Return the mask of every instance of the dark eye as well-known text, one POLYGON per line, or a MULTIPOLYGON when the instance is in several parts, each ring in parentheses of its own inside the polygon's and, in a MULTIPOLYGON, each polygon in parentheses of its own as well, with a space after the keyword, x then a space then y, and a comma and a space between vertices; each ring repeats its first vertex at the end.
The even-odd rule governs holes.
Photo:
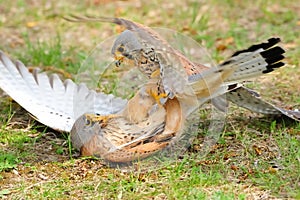
POLYGON ((119 46, 121 47, 117 47, 119 48, 117 49, 119 52, 123 52, 124 51, 124 47, 123 46, 119 46))

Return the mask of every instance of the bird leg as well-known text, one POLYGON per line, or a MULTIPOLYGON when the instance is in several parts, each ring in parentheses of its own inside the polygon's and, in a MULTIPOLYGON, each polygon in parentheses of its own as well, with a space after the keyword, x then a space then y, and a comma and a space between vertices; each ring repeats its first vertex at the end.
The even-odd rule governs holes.
POLYGON ((149 93, 155 100, 158 105, 163 105, 165 102, 165 100, 168 96, 169 95, 163 92, 161 92, 156 89, 151 89, 149 92, 149 93))
POLYGON ((160 134, 156 136, 155 137, 155 141, 159 142, 170 140, 182 129, 183 125, 182 109, 180 105, 180 103, 177 98, 173 98, 175 99, 168 99, 164 106, 166 110, 166 114, 165 127, 164 131, 160 134))
POLYGON ((161 83, 161 79, 155 78, 151 79, 150 78, 150 82, 152 82, 152 86, 146 88, 146 92, 154 99, 157 104, 161 106, 164 105, 167 100, 168 100, 169 94, 165 93, 164 88, 163 90, 163 85, 161 83))
POLYGON ((121 114, 123 117, 127 117, 125 118, 132 123, 137 123, 141 122, 145 120, 149 117, 149 113, 151 109, 152 109, 156 102, 152 96, 149 92, 154 86, 153 82, 149 82, 136 93, 134 97, 129 100, 126 107, 124 109, 121 114))

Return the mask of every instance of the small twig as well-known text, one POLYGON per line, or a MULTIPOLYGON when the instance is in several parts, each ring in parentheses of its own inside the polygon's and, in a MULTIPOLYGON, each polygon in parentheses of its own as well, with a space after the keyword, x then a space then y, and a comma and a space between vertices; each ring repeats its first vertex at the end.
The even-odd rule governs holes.
POLYGON ((53 180, 47 180, 49 181, 44 181, 38 182, 29 186, 24 189, 24 193, 25 192, 31 188, 36 186, 39 185, 46 183, 49 183, 55 181, 53 180))

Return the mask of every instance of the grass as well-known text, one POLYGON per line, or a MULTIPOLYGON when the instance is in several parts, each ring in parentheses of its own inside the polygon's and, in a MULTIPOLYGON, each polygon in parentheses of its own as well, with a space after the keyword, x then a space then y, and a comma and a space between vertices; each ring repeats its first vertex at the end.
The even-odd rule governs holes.
MULTIPOLYGON (((141 170, 125 172, 121 170, 109 168, 100 160, 88 158, 79 158, 77 152, 70 148, 68 136, 53 131, 36 122, 19 106, 1 93, 0 106, 0 198, 17 199, 84 199, 217 199, 300 198, 299 182, 300 176, 300 125, 289 120, 272 118, 268 116, 261 116, 233 106, 226 120, 226 125, 221 137, 205 157, 201 157, 200 147, 209 124, 209 113, 201 113, 201 130, 186 154, 170 163, 164 162, 150 171, 141 170)), ((74 3, 61 2, 57 3, 21 0, 16 2, 7 2, 1 8, 0 20, 1 40, 0 48, 13 57, 22 60, 28 67, 38 67, 44 70, 58 73, 64 78, 75 78, 76 72, 91 50, 101 41, 117 32, 117 28, 108 24, 95 23, 77 24, 64 21, 59 17, 72 13, 111 16, 115 15, 135 20, 153 27, 165 27, 177 30, 191 37, 207 48, 215 61, 220 62, 237 50, 274 36, 282 37, 282 45, 287 51, 287 67, 251 83, 251 87, 259 91, 263 97, 280 106, 299 108, 299 86, 300 20, 297 2, 272 0, 264 1, 211 1, 207 3, 182 2, 164 3, 160 1, 149 2, 142 6, 136 6, 136 2, 106 3, 95 1, 78 1, 74 3)))

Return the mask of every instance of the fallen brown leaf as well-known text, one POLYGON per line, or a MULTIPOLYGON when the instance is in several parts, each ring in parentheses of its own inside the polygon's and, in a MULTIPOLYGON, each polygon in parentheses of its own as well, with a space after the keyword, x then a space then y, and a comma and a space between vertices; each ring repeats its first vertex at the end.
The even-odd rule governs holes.
POLYGON ((233 37, 230 37, 226 38, 221 38, 217 39, 216 43, 216 47, 217 51, 223 51, 228 48, 228 46, 234 43, 234 39, 233 37))
POLYGON ((35 27, 35 25, 36 27, 38 23, 34 21, 30 21, 32 22, 27 22, 26 25, 26 27, 31 28, 35 27))

